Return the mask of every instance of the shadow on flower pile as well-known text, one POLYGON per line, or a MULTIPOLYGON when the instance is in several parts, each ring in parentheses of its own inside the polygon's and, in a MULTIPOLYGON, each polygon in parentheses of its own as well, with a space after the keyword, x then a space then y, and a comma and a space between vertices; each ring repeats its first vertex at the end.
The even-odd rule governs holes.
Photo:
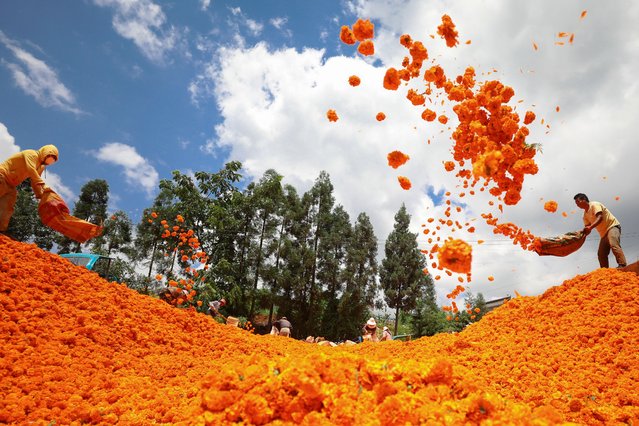
POLYGON ((0 235, 0 423, 15 424, 276 424, 339 425, 456 424, 639 424, 639 321, 639 275, 603 268, 552 287, 539 297, 517 297, 458 334, 442 334, 409 342, 396 341, 330 348, 272 336, 257 336, 240 329, 219 324, 203 314, 180 309, 132 291, 122 284, 112 283, 53 254, 0 235))

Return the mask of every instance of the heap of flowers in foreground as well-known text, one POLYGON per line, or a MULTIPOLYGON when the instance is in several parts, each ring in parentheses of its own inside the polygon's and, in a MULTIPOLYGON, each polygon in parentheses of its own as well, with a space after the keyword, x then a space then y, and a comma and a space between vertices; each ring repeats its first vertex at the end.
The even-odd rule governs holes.
POLYGON ((237 328, 218 324, 207 316, 140 295, 120 284, 106 282, 95 274, 35 247, 0 237, 0 378, 0 423, 33 424, 232 424, 368 424, 372 425, 415 424, 555 424, 566 420, 584 424, 636 424, 639 420, 639 354, 639 324, 633 320, 639 311, 639 277, 635 274, 603 269, 568 281, 538 297, 518 297, 457 335, 443 334, 410 342, 395 341, 329 348, 275 336, 257 336, 237 328))

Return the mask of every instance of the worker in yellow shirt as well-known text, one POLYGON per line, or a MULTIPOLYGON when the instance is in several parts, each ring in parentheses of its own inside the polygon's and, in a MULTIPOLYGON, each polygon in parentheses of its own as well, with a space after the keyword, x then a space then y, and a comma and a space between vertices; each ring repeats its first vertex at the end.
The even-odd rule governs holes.
POLYGON ((36 198, 40 199, 45 189, 47 188, 41 176, 46 166, 53 164, 58 160, 58 149, 53 145, 46 145, 37 150, 25 150, 11 156, 0 164, 0 233, 6 233, 10 219, 13 214, 15 205, 17 198, 17 191, 16 187, 26 179, 29 178, 34 193, 36 198))
POLYGON ((620 223, 612 213, 601 203, 594 201, 591 202, 586 195, 582 193, 578 193, 574 197, 575 202, 578 207, 584 210, 583 220, 585 226, 583 231, 587 236, 593 229, 597 230, 601 238, 598 250, 598 259, 601 268, 609 268, 608 254, 612 251, 620 268, 627 266, 625 256, 620 244, 621 232, 621 227, 620 223))

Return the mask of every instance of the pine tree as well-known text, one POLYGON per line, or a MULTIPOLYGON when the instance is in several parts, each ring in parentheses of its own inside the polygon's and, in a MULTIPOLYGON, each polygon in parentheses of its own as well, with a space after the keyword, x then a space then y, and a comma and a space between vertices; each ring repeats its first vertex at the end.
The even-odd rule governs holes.
POLYGON ((253 266, 252 270, 253 276, 253 283, 251 303, 249 311, 249 317, 252 317, 256 308, 256 301, 259 281, 264 279, 261 274, 265 268, 263 266, 264 261, 270 259, 273 254, 273 246, 272 241, 276 238, 276 234, 280 221, 278 213, 281 209, 281 205, 283 201, 283 191, 281 183, 282 176, 277 174, 274 170, 270 169, 266 171, 261 179, 253 189, 251 201, 252 208, 256 213, 254 217, 255 221, 254 228, 257 232, 251 252, 249 257, 253 266))
POLYGON ((377 247, 378 242, 369 218, 365 213, 360 213, 354 226, 350 238, 347 243, 343 278, 345 287, 337 309, 337 317, 339 321, 336 332, 337 337, 341 339, 346 338, 352 339, 360 335, 362 325, 370 315, 370 309, 373 305, 377 287, 377 274, 378 270, 377 257, 377 247))
POLYGON ((49 251, 53 246, 55 235, 54 231, 42 224, 38 212, 38 203, 35 198, 28 179, 20 184, 17 188, 18 194, 13 214, 9 224, 8 231, 13 238, 19 241, 29 242, 32 241, 41 248, 49 251))
POLYGON ((427 278, 423 271, 425 267, 425 260, 418 248, 417 235, 409 232, 410 217, 403 205, 395 216, 394 230, 388 236, 385 246, 385 257, 382 262, 380 273, 380 281, 384 294, 386 304, 395 311, 395 319, 394 334, 396 334, 400 312, 407 312, 413 310, 424 292, 427 284, 427 278))
POLYGON ((344 290, 344 269, 347 249, 352 230, 349 216, 342 206, 338 205, 328 217, 328 222, 324 224, 325 235, 320 241, 319 252, 323 254, 318 259, 317 278, 323 289, 322 300, 322 313, 320 327, 320 335, 333 338, 337 337, 339 324, 344 320, 336 315, 342 294, 344 290))
MULTIPOLYGON (((107 181, 102 179, 95 179, 88 182, 81 188, 81 192, 78 200, 75 204, 73 211, 73 216, 86 221, 103 226, 105 220, 106 220, 109 195, 109 187, 107 181)), ((56 242, 58 245, 58 253, 79 252, 81 249, 81 244, 73 241, 61 235, 56 242)), ((99 245, 103 244, 104 236, 99 236, 94 239, 93 243, 99 245)))

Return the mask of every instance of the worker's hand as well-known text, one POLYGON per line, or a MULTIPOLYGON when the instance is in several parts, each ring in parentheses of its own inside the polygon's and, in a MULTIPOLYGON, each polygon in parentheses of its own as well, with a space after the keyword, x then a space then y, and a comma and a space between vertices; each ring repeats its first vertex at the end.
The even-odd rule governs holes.
POLYGON ((583 232, 586 236, 590 234, 592 229, 588 226, 586 226, 583 230, 583 232))

